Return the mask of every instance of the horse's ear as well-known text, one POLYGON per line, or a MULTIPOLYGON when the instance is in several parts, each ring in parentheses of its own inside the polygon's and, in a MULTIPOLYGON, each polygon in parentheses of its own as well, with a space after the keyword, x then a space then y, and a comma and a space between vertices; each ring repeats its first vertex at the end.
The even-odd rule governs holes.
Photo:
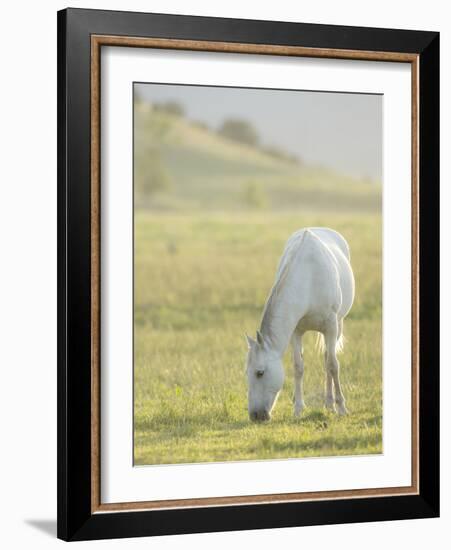
POLYGON ((258 329, 256 333, 257 339, 257 343, 262 347, 264 347, 265 343, 264 339, 260 331, 258 329))
POLYGON ((245 336, 247 343, 249 349, 253 348, 257 343, 254 339, 247 334, 245 334, 245 336))

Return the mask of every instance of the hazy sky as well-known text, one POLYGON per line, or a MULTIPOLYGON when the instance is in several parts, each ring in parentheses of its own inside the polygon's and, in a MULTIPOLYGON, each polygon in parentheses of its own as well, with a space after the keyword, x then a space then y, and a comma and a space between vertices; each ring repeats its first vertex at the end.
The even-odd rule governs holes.
POLYGON ((174 100, 182 104, 189 119, 201 121, 216 130, 226 118, 242 118, 250 121, 257 130, 263 144, 275 146, 297 155, 307 163, 320 164, 350 175, 382 179, 382 95, 256 89, 153 84, 136 84, 135 90, 142 98, 158 102, 174 100))

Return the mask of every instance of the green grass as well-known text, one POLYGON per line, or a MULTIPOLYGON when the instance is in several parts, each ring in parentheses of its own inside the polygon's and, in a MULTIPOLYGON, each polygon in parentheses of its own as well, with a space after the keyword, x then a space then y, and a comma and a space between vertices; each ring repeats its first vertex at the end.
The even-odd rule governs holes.
POLYGON ((135 464, 152 464, 381 453, 382 449, 381 292, 381 217, 376 214, 300 214, 269 212, 160 214, 150 211, 137 211, 135 218, 135 464), (301 419, 294 418, 292 410, 293 374, 289 354, 285 357, 286 375, 285 385, 270 423, 258 425, 250 423, 247 416, 245 365, 246 347, 243 333, 255 334, 265 300, 273 281, 278 260, 289 235, 299 227, 325 225, 340 231, 350 243, 356 282, 356 300, 344 326, 346 346, 340 358, 342 384, 349 412, 347 417, 339 417, 325 411, 323 404, 323 363, 314 348, 314 334, 305 337, 305 397, 307 408, 301 419))

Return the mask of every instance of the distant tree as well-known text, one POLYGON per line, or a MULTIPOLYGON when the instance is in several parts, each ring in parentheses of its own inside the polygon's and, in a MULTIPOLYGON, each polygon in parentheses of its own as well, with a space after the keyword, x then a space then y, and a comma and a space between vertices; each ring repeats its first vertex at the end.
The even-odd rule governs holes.
POLYGON ((143 98, 143 97, 135 93, 134 98, 134 109, 135 117, 140 117, 144 116, 151 111, 153 107, 151 103, 143 98))
POLYGON ((231 118, 224 121, 218 132, 221 135, 229 139, 252 146, 257 146, 259 141, 259 137, 252 124, 245 120, 239 119, 233 119, 231 118))
POLYGON ((243 197, 245 204, 249 207, 258 209, 262 209, 268 207, 268 198, 266 193, 261 184, 259 184, 255 181, 251 180, 246 183, 244 189, 243 197))
POLYGON ((184 107, 179 103, 175 101, 168 101, 163 103, 155 103, 154 107, 157 111, 161 111, 180 117, 184 116, 185 112, 184 107))
POLYGON ((295 155, 282 150, 273 146, 262 147, 263 152, 277 159, 286 161, 292 163, 301 164, 300 159, 295 155))

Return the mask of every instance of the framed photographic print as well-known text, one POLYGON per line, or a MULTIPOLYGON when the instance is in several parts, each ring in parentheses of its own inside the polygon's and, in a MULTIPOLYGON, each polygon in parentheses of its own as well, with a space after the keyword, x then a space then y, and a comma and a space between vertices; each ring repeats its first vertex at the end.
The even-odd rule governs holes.
POLYGON ((59 266, 58 469, 58 537, 76 540, 431 517, 439 514, 439 275, 439 34, 430 32, 88 10, 68 9, 58 13, 58 260, 59 266))

